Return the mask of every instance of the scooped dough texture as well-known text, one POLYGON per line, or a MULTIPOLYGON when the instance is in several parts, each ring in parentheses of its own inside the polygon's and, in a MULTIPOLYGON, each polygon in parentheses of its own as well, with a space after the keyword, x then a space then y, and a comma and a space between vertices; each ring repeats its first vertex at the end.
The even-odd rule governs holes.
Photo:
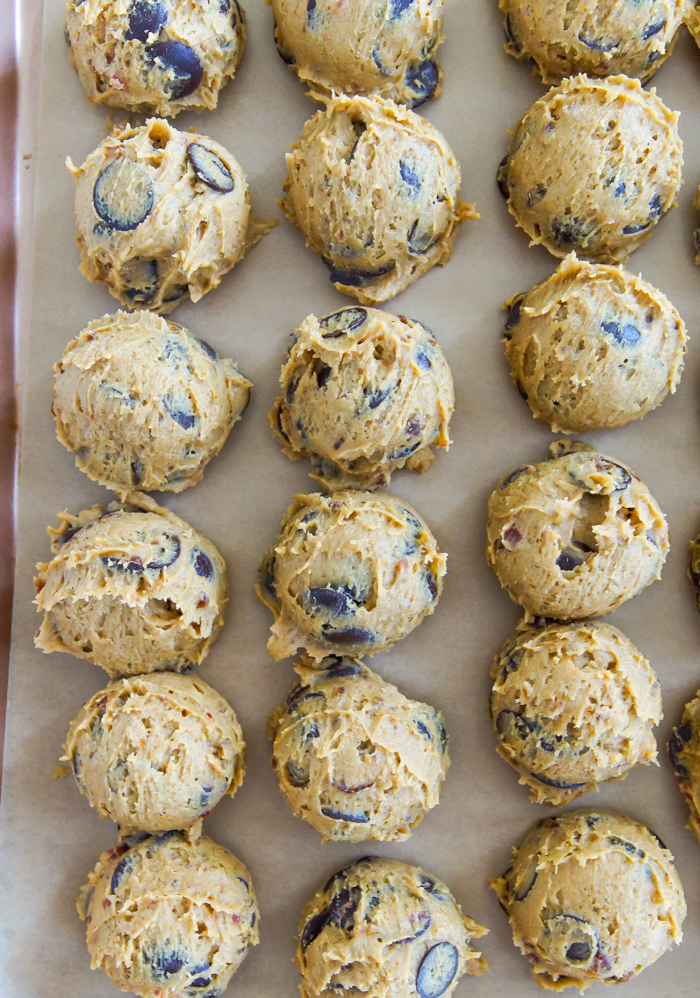
POLYGON ((644 416, 676 390, 683 368, 687 337, 685 325, 670 300, 644 280, 619 267, 581 262, 572 252, 549 279, 505 303, 510 310, 505 329, 506 352, 514 379, 526 397, 534 416, 548 422, 554 432, 584 432, 620 426, 644 416))
POLYGON ((151 118, 142 127, 119 127, 90 154, 80 168, 66 160, 76 182, 75 211, 82 272, 88 280, 106 284, 111 294, 127 308, 142 307, 163 314, 171 312, 187 295, 195 302, 212 289, 273 224, 251 220, 246 177, 235 159, 223 146, 208 137, 189 132, 179 132, 162 119, 151 118))
POLYGON ((674 730, 668 746, 670 759, 675 771, 681 782, 681 790, 689 808, 690 814, 689 827, 700 842, 700 691, 685 707, 681 722, 674 730))
POLYGON ((283 797, 291 810, 322 834, 325 841, 405 840, 430 808, 436 806, 449 764, 447 735, 442 715, 429 705, 408 699, 356 660, 344 657, 326 658, 316 671, 304 658, 295 668, 301 679, 286 700, 271 716, 267 730, 274 741, 272 762, 283 797))
POLYGON ((542 244, 554 255, 562 258, 574 249, 580 257, 604 263, 621 262, 649 236, 655 224, 673 206, 681 183, 682 145, 677 129, 678 113, 669 110, 653 91, 645 92, 638 81, 622 76, 597 81, 582 75, 567 79, 530 107, 517 126, 508 154, 499 166, 498 181, 515 221, 531 237, 531 244, 542 244))
POLYGON ((245 742, 236 715, 226 700, 198 677, 173 673, 158 673, 119 679, 95 694, 82 708, 70 727, 62 759, 70 763, 79 789, 103 817, 109 817, 125 829, 138 829, 153 833, 186 828, 209 812, 225 793, 234 794, 245 775, 245 742))
POLYGON ((38 566, 36 606, 45 614, 34 644, 46 652, 63 651, 101 666, 113 677, 170 669, 179 671, 203 660, 223 624, 223 613, 227 598, 226 566, 217 549, 183 520, 153 502, 151 498, 137 493, 128 496, 129 504, 112 503, 106 510, 97 505, 75 516, 63 511, 58 529, 49 528, 53 559, 38 566))
POLYGON ((507 642, 493 661, 490 716, 498 737, 497 752, 521 774, 519 782, 531 788, 533 801, 559 807, 597 788, 599 782, 624 778, 634 765, 656 761, 656 743, 651 729, 663 718, 659 682, 646 659, 621 631, 604 622, 556 624, 541 629, 530 628, 507 642))
POLYGON ((355 656, 383 651, 413 630, 426 615, 433 613, 442 589, 446 555, 440 553, 430 529, 410 505, 392 496, 350 491, 326 496, 318 494, 296 496, 286 513, 276 544, 267 552, 260 566, 257 593, 276 616, 267 648, 272 658, 283 659, 303 647, 315 661, 339 651, 355 656))
POLYGON ((369 998, 449 997, 464 972, 476 977, 488 970, 485 959, 470 947, 471 940, 488 932, 464 914, 445 884, 420 868, 392 860, 366 856, 335 874, 306 906, 301 918, 295 961, 302 974, 301 998, 332 998, 339 992, 369 998))
POLYGON ((336 95, 305 124, 301 138, 286 157, 289 174, 284 183, 285 198, 278 202, 290 221, 302 230, 308 246, 320 254, 331 271, 330 278, 336 287, 369 306, 393 297, 436 264, 449 260, 460 223, 466 218, 477 217, 473 207, 458 199, 461 177, 459 165, 440 131, 415 113, 384 99, 336 95))
POLYGON ((552 459, 535 465, 525 465, 506 476, 488 501, 487 558, 503 587, 529 614, 560 619, 577 619, 610 612, 658 578, 669 547, 667 523, 658 505, 642 482, 628 469, 587 445, 560 441, 551 445, 552 459))
POLYGON ((499 5, 504 14, 505 50, 519 60, 533 60, 538 73, 546 84, 559 82, 562 78, 580 73, 605 77, 621 73, 647 82, 671 54, 682 25, 685 6, 682 0, 637 0, 633 3, 620 3, 615 0, 575 0, 564 3, 559 0, 500 0, 499 5))
POLYGON ((146 998, 181 998, 221 994, 251 947, 257 945, 259 914, 257 900, 249 872, 243 864, 227 850, 199 832, 202 826, 185 832, 173 830, 156 837, 133 836, 134 845, 127 841, 104 852, 78 899, 78 913, 87 923, 87 943, 92 959, 91 968, 103 970, 117 987, 146 998))
POLYGON ((180 326, 145 310, 130 314, 119 312, 91 322, 66 348, 54 369, 54 412, 59 440, 76 455, 76 464, 93 479, 123 495, 133 489, 180 491, 199 481, 209 460, 220 451, 231 429, 248 405, 251 383, 240 374, 232 360, 221 360, 212 348, 180 326))
POLYGON ((355 0, 351 3, 339 5, 335 0, 315 0, 312 6, 307 0, 271 0, 275 22, 275 41, 282 57, 299 77, 323 93, 340 92, 383 97, 413 107, 440 93, 440 68, 434 54, 442 37, 443 0, 355 0))
POLYGON ((312 477, 329 491, 357 488, 370 489, 388 485, 393 471, 403 467, 423 471, 433 459, 430 444, 446 449, 450 443, 448 428, 454 405, 452 374, 430 330, 412 320, 373 309, 347 308, 319 320, 310 314, 297 330, 280 378, 282 392, 269 416, 271 423, 289 458, 311 457, 312 477))
POLYGON ((682 887, 668 850, 645 826, 623 815, 601 810, 580 810, 538 820, 515 853, 512 864, 503 876, 490 881, 509 918, 515 943, 532 964, 532 971, 539 986, 558 991, 572 984, 582 991, 597 981, 624 982, 654 962, 673 944, 681 941, 686 908, 682 887))

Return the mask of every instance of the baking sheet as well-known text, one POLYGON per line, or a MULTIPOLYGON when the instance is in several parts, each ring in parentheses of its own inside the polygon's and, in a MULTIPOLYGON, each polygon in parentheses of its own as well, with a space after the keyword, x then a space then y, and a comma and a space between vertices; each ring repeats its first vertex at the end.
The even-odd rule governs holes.
MULTIPOLYGON (((442 708, 448 721, 452 764, 439 805, 405 843, 327 844, 287 809, 277 789, 263 727, 268 713, 285 697, 295 678, 291 660, 274 663, 264 651, 272 616, 252 592, 257 564, 294 492, 313 490, 305 464, 287 461, 266 424, 288 335, 308 312, 322 315, 353 302, 330 285, 326 269, 275 205, 286 172, 283 155, 315 108, 273 48, 271 11, 259 0, 247 0, 248 43, 243 65, 214 112, 179 115, 175 125, 207 133, 233 151, 248 175, 254 212, 281 222, 201 303, 180 305, 173 317, 234 359, 255 385, 249 410, 196 488, 158 498, 217 544, 229 566, 231 596, 225 629, 201 669, 202 676, 225 695, 237 711, 248 743, 248 775, 235 798, 222 801, 205 823, 206 831, 240 857, 253 873, 262 911, 261 944, 248 955, 227 993, 268 998, 296 995, 298 975, 291 961, 300 909, 331 872, 368 851, 421 865, 446 881, 467 913, 491 930, 481 946, 492 970, 481 979, 463 978, 456 996, 540 995, 486 879, 507 867, 511 850, 535 820, 553 810, 532 804, 512 769, 497 756, 486 711, 490 659, 518 622, 520 612, 499 587, 483 556, 487 498, 499 477, 524 461, 544 459, 553 436, 545 424, 534 421, 510 381, 500 339, 503 300, 550 274, 557 264, 543 248, 529 249, 497 190, 493 174, 507 147, 507 130, 545 90, 524 66, 505 56, 496 0, 446 0, 443 96, 419 110, 444 132, 463 168, 463 197, 477 202, 481 220, 465 224, 448 266, 434 269, 384 307, 422 320, 434 330, 453 370, 457 397, 450 453, 439 455, 427 474, 397 473, 391 490, 412 502, 427 519, 449 559, 445 590, 436 613, 388 653, 374 656, 368 664, 408 695, 442 708)), ((89 320, 118 307, 104 287, 88 284, 79 272, 72 207, 74 182, 62 162, 67 154, 78 164, 102 138, 107 109, 88 106, 64 49, 62 1, 52 0, 45 8, 37 143, 33 241, 21 233, 22 437, 16 584, 1 832, 0 901, 2 998, 109 998, 119 993, 100 972, 92 972, 73 898, 102 850, 115 842, 115 827, 92 811, 71 780, 51 779, 70 722, 83 702, 107 681, 102 670, 63 654, 44 655, 34 649, 33 566, 49 556, 45 529, 59 509, 79 510, 112 497, 75 468, 72 456, 56 442, 51 414, 51 368, 65 345, 89 320)), ((678 206, 629 262, 670 297, 689 326, 690 344, 680 391, 640 423, 587 438, 640 474, 668 517, 673 543, 661 580, 609 617, 649 657, 661 680, 665 718, 658 732, 661 768, 643 767, 578 803, 617 809, 649 824, 672 849, 687 894, 685 942, 625 986, 625 996, 696 995, 700 968, 699 845, 684 826, 688 815, 664 750, 671 728, 700 683, 700 623, 686 569, 688 539, 700 530, 700 483, 698 285, 691 234, 699 218, 691 203, 700 178, 700 54, 686 33, 653 82, 665 103, 680 111, 686 163, 678 206)), ((39 65, 31 58, 33 3, 24 9, 21 143, 30 144, 39 65)))

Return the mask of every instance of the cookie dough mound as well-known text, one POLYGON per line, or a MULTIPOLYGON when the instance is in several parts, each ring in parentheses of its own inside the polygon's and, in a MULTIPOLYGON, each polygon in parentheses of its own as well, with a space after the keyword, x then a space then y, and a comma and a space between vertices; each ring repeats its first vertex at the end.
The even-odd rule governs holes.
POLYGON ((661 217, 673 207, 681 183, 682 145, 677 129, 678 113, 668 109, 653 91, 646 92, 638 81, 621 76, 595 80, 582 75, 567 79, 530 107, 517 127, 508 153, 498 168, 498 184, 517 223, 530 236, 531 244, 542 244, 555 256, 563 258, 574 249, 579 257, 605 263, 624 262, 629 254, 646 240, 661 217))
POLYGON ((248 870, 231 852, 192 828, 189 832, 170 831, 156 837, 135 836, 104 852, 77 901, 79 916, 87 922, 87 943, 92 959, 91 968, 103 970, 117 988, 148 998, 183 998, 195 995, 220 995, 252 946, 258 945, 259 906, 248 870))
POLYGON ((135 489, 181 491, 199 481, 209 460, 220 451, 234 423, 240 419, 249 401, 251 383, 240 374, 232 360, 221 360, 213 348, 181 326, 144 310, 129 314, 120 311, 93 321, 67 346, 55 368, 53 412, 56 418, 58 440, 76 455, 76 465, 92 479, 122 495, 135 489))
POLYGON ((331 998, 339 992, 376 998, 441 998, 448 998, 464 973, 477 977, 488 969, 485 959, 471 947, 471 940, 488 932, 464 914, 445 884, 419 867, 376 857, 365 857, 336 873, 306 906, 301 919, 295 961, 302 974, 301 998, 331 998))
POLYGON ((573 253, 568 255, 550 278, 505 303, 509 311, 504 334, 512 375, 536 418, 546 421, 555 432, 586 432, 624 425, 649 413, 677 388, 683 368, 687 337, 685 324, 669 300, 645 280, 619 267, 579 261, 573 253))
POLYGON ((70 56, 89 101, 94 104, 105 104, 142 113, 174 116, 184 109, 216 108, 220 88, 235 74, 245 47, 244 16, 236 0, 91 0, 69 0, 65 29, 70 56))
POLYGON ((143 494, 129 494, 127 504, 113 503, 105 510, 97 505, 76 515, 59 512, 60 528, 49 528, 53 557, 49 563, 38 564, 36 605, 44 617, 34 645, 46 652, 62 651, 101 666, 113 677, 169 670, 180 671, 203 660, 223 625, 223 613, 227 598, 226 565, 214 545, 196 532, 191 526, 143 494))
POLYGON ((281 659, 291 655, 303 647, 314 661, 339 652, 354 656, 384 651, 411 632, 435 608, 442 590, 446 555, 441 553, 427 524, 409 504, 392 496, 352 491, 324 495, 296 495, 284 518, 279 538, 263 558, 255 591, 275 615, 267 650, 273 659, 281 659))
POLYGON ((546 462, 520 467, 506 476, 488 501, 487 559, 507 593, 531 615, 563 619, 577 619, 611 612, 658 578, 669 548, 667 523, 658 505, 640 479, 627 468, 584 443, 558 441, 551 446, 552 457, 546 462))
POLYGON ((142 127, 120 126, 91 153, 79 168, 68 159, 67 164, 76 182, 75 212, 82 273, 90 281, 106 284, 111 294, 127 308, 145 308, 165 315, 188 295, 194 303, 215 286, 274 223, 251 220, 246 177, 235 159, 222 145, 207 137, 189 132, 179 132, 162 119, 151 118, 142 127))
POLYGON ((622 632, 607 623, 587 622, 530 628, 507 642, 493 661, 491 675, 493 680, 489 713, 498 738, 497 752, 521 774, 519 782, 531 788, 531 800, 560 807, 597 788, 599 783, 624 778, 635 764, 656 762, 656 744, 652 729, 662 718, 660 684, 648 661, 622 632))
POLYGON ((305 658, 295 668, 301 679, 286 700, 270 717, 268 732, 274 742, 272 762, 283 797, 294 814, 310 823, 327 841, 406 840, 428 810, 436 806, 449 764, 446 729, 442 715, 429 705, 408 699, 356 659, 334 656, 323 660, 316 670, 305 658))
POLYGON ((686 706, 680 723, 674 730, 668 745, 670 759, 676 774, 681 780, 681 791, 688 804, 690 815, 689 827, 700 842, 700 691, 686 706))
POLYGON ((327 101, 325 110, 317 113, 305 124, 301 138, 286 157, 289 174, 284 183, 285 198, 278 202, 289 220, 300 228, 308 246, 320 255, 330 270, 330 281, 366 306, 384 302, 401 291, 436 264, 444 264, 451 255, 458 228, 464 219, 477 217, 473 207, 458 199, 461 178, 460 167, 440 131, 415 113, 381 98, 350 97, 340 94, 327 101))
POLYGON ((136 829, 154 833, 186 828, 207 814, 227 792, 233 797, 245 774, 245 745, 239 721, 230 705, 199 677, 172 673, 153 673, 149 675, 121 678, 95 694, 82 708, 70 727, 62 759, 70 763, 79 789, 103 817, 109 817, 124 829, 136 829))
POLYGON ((413 108, 440 93, 441 70, 435 54, 442 37, 443 0, 389 0, 355 0, 349 4, 340 5, 334 0, 271 0, 275 23, 275 39, 280 55, 301 80, 309 82, 316 91, 326 94, 337 92, 384 97, 413 108))
POLYGON ((618 3, 613 0, 537 0, 527 3, 522 0, 500 0, 499 5, 504 15, 505 51, 519 60, 532 60, 544 84, 558 83, 565 77, 581 73, 596 77, 623 74, 647 82, 670 55, 681 30, 685 6, 682 0, 637 0, 633 3, 618 3))
POLYGON ((282 392, 270 414, 270 422, 287 455, 294 460, 309 456, 312 464, 311 476, 327 490, 370 489, 388 485, 393 472, 405 466, 423 472, 434 458, 430 446, 449 448, 449 421, 454 408, 454 392, 451 372, 430 330, 415 321, 374 309, 347 308, 319 320, 310 314, 296 332, 280 377, 282 392))
POLYGON ((557 990, 573 984, 582 991, 598 980, 611 984, 627 981, 655 961, 675 943, 681 942, 686 908, 682 887, 668 848, 643 825, 623 815, 603 810, 582 809, 539 820, 515 851, 512 864, 502 877, 489 881, 510 920, 515 943, 531 963, 533 975, 540 987, 557 990))

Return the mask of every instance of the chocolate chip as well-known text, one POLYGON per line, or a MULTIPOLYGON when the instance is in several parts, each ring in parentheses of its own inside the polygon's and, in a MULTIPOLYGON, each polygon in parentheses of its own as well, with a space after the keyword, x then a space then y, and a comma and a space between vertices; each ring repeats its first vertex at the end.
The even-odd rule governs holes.
POLYGON ((298 788, 308 785, 310 775, 308 770, 289 760, 286 767, 288 778, 291 785, 298 788))
POLYGON ((214 575, 214 571, 212 563, 208 556, 201 551, 195 549, 194 554, 194 567, 197 575, 211 581, 214 575))
POLYGON ((125 40, 136 40, 146 43, 150 34, 157 35, 168 20, 167 9, 162 0, 133 0, 129 9, 129 21, 127 30, 124 36, 125 40))
POLYGON ((425 574, 425 580, 433 600, 437 599, 438 593, 437 581, 431 566, 427 566, 425 574))
POLYGON ((166 409, 173 420, 184 429, 192 429, 196 422, 196 417, 194 411, 188 406, 188 402, 183 399, 173 400, 168 394, 163 397, 163 403, 166 409))
POLYGON ((415 219, 411 225, 407 233, 407 244, 410 253, 414 255, 422 255, 435 244, 439 238, 434 232, 431 221, 427 229, 419 229, 419 219, 415 219))
POLYGON ((132 304, 146 304, 155 296, 158 290, 158 272, 157 263, 152 260, 143 260, 133 259, 123 269, 121 277, 130 285, 125 291, 125 295, 132 304))
POLYGON ((504 478, 499 489, 503 490, 509 486, 519 475, 528 470, 528 466, 522 466, 514 471, 504 478))
POLYGON ((666 25, 667 21, 664 19, 660 21, 649 25, 644 30, 642 34, 643 40, 647 40, 662 31, 666 25))
POLYGON ((614 41, 601 39, 597 39, 586 36, 582 30, 578 35, 578 40, 582 42, 585 46, 595 51, 606 53, 608 53, 614 48, 619 47, 620 41, 614 41))
POLYGON ((370 631, 366 629, 357 627, 351 627, 340 629, 331 629, 324 625, 323 630, 323 636, 325 640, 333 644, 340 645, 362 645, 374 642, 374 634, 370 631))
POLYGON ((410 103, 411 109, 419 106, 433 95, 439 82, 439 75, 437 65, 434 60, 428 60, 407 67, 405 75, 405 85, 417 95, 410 103))
POLYGON ((414 353, 414 358, 419 366, 425 369, 430 369, 432 365, 431 361, 427 354, 421 349, 417 349, 414 353))
POLYGON ((621 325, 611 320, 601 323, 601 328, 616 341, 619 345, 630 346, 634 345, 641 339, 641 332, 633 325, 628 323, 621 325))
POLYGON ((308 947, 320 934, 326 928, 328 912, 326 908, 310 918, 305 925, 301 935, 301 943, 302 951, 306 951, 308 947))
POLYGON ((355 613, 358 607, 358 602, 353 592, 346 586, 334 586, 330 585, 324 588, 312 587, 306 593, 305 602, 319 608, 328 610, 335 615, 351 615, 355 613))
POLYGON ((357 886, 343 888, 330 899, 328 910, 328 923, 351 933, 354 928, 354 916, 361 899, 361 888, 357 886))
POLYGON ((569 784, 553 780, 548 777, 539 774, 534 773, 530 774, 539 782, 547 786, 558 789, 574 789, 579 788, 585 785, 585 781, 580 783, 573 783, 569 784))
POLYGON ((125 157, 121 157, 112 161, 100 173, 93 188, 93 203, 98 216, 111 227, 119 231, 132 231, 146 219, 152 210, 154 202, 154 190, 149 171, 143 165, 125 157))
POLYGON ((340 678, 361 675, 362 671, 361 667, 357 663, 344 659, 337 664, 332 665, 323 671, 327 678, 340 678))
POLYGON ((390 945, 394 946, 413 941, 423 935, 431 925, 431 919, 428 911, 420 911, 412 917, 418 922, 418 928, 410 935, 395 941, 390 945))
POLYGON ((416 979, 416 989, 420 998, 439 998, 448 988, 456 973, 458 965, 458 950, 451 942, 441 942, 431 948, 423 959, 419 967, 416 979))
POLYGON ((369 817, 364 814, 357 814, 345 813, 329 807, 321 808, 321 814, 334 820, 341 820, 353 823, 369 823, 369 817))
POLYGON ((358 328, 363 325, 367 318, 367 313, 366 309, 358 307, 351 307, 339 311, 325 317, 319 321, 319 325, 327 332, 322 333, 322 338, 326 339, 331 338, 338 338, 353 330, 358 328))
POLYGON ((405 184, 409 187, 414 195, 420 191, 421 187, 421 180, 416 171, 415 167, 402 159, 399 162, 399 170, 401 178, 405 184))
POLYGON ((375 409, 388 397, 389 393, 388 389, 382 389, 376 391, 372 396, 368 404, 370 409, 375 409))
POLYGON ((690 721, 687 721, 675 729, 669 741, 668 748, 671 763, 677 776, 684 780, 690 780, 690 773, 687 767, 681 763, 679 758, 684 748, 689 742, 692 736, 692 726, 690 721))
POLYGON ((319 388, 325 387, 329 379, 333 369, 328 365, 323 362, 316 374, 317 383, 319 388))
POLYGON ((171 99, 176 100, 189 96, 198 88, 203 76, 203 68, 197 53, 187 45, 179 41, 168 40, 154 46, 147 51, 152 62, 158 62, 166 71, 172 71, 174 78, 167 81, 165 85, 171 99))
POLYGON ((159 569, 167 567, 173 564, 179 558, 181 550, 181 546, 179 538, 173 535, 164 534, 158 548, 158 553, 155 560, 148 563, 145 568, 152 569, 159 569))
POLYGON ((562 572, 570 572, 584 563, 586 559, 581 557, 579 553, 570 548, 563 550, 555 562, 562 572))
POLYGON ((206 341, 202 339, 197 337, 192 337, 204 351, 212 360, 217 362, 219 361, 219 357, 216 351, 206 341))
POLYGON ((116 866, 113 872, 110 884, 110 893, 114 894, 122 880, 129 875, 136 862, 136 858, 133 854, 127 853, 119 862, 116 866))
POLYGON ((573 247, 581 244, 590 232, 591 228, 591 223, 582 218, 578 218, 569 216, 566 216, 562 219, 555 219, 551 225, 551 232, 553 240, 559 245, 566 247, 573 247))
POLYGON ((358 269, 338 270, 335 264, 329 260, 323 258, 323 261, 331 271, 330 276, 330 281, 352 287, 362 287, 387 274, 394 270, 396 265, 393 261, 375 269, 367 270, 358 269))
POLYGON ((523 47, 515 31, 512 15, 510 13, 505 16, 503 25, 504 33, 507 42, 512 48, 514 53, 519 54, 522 50, 523 47))
POLYGON ((396 19, 406 12, 410 8, 414 1, 415 0, 390 0, 388 13, 390 22, 396 19))
POLYGON ((222 193, 228 193, 234 190, 234 180, 228 168, 215 153, 199 143, 190 143, 187 149, 187 155, 197 177, 213 190, 222 193))
POLYGON ((510 196, 509 183, 509 172, 508 168, 509 164, 509 154, 506 154, 501 161, 498 167, 496 177, 498 187, 503 197, 508 200, 510 196))

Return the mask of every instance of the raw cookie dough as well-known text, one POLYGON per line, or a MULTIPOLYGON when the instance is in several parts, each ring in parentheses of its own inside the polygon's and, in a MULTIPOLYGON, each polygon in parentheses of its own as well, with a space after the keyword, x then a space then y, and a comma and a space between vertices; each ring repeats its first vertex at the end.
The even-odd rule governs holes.
POLYGON ((504 15, 505 51, 519 60, 532 60, 544 84, 559 83, 564 77, 585 73, 595 77, 622 74, 647 82, 670 55, 681 30, 685 6, 684 0, 636 0, 632 3, 621 3, 616 0, 500 0, 499 6, 504 15))
POLYGON ((477 977, 489 969, 482 955, 471 948, 471 940, 483 936, 488 931, 464 914, 445 884, 420 868, 389 859, 365 857, 336 873, 306 906, 301 919, 295 961, 302 974, 301 998, 333 998, 339 993, 370 998, 449 998, 464 972, 477 977))
POLYGON ((555 432, 583 432, 613 428, 643 417, 676 390, 683 368, 687 337, 685 324, 669 300, 645 280, 619 267, 580 261, 571 252, 549 279, 510 299, 504 307, 509 309, 504 335, 512 376, 535 416, 547 422, 555 432))
POLYGON ((174 116, 184 109, 216 108, 220 88, 235 74, 245 47, 244 16, 236 0, 73 0, 69 0, 65 29, 69 53, 89 101, 149 114, 174 116))
POLYGON ((109 817, 124 829, 137 829, 153 833, 186 828, 207 814, 227 792, 233 797, 245 774, 245 743, 235 712, 219 693, 196 676, 166 672, 118 679, 95 694, 82 708, 70 727, 62 759, 70 763, 79 789, 103 817, 109 817))
POLYGON ((275 42, 282 58, 302 80, 310 83, 315 91, 326 94, 333 92, 379 96, 414 108, 440 92, 441 69, 435 55, 442 36, 443 0, 368 0, 355 0, 348 4, 338 4, 336 0, 271 0, 275 24, 275 42))
POLYGON ((600 782, 623 779, 635 764, 656 762, 656 744, 652 729, 663 718, 659 683, 648 661, 622 632, 605 622, 583 622, 530 628, 505 643, 490 669, 493 682, 489 711, 498 739, 497 752, 521 774, 519 782, 531 788, 531 800, 560 807, 597 788, 600 782))
POLYGON ((111 294, 127 308, 142 307, 165 315, 188 295, 194 303, 219 284, 222 278, 276 222, 258 222, 251 218, 246 177, 235 159, 223 146, 206 136, 174 129, 165 119, 151 118, 141 127, 119 126, 76 168, 69 157, 66 162, 76 182, 75 211, 82 272, 88 280, 106 284, 111 294))
POLYGON ((350 307, 321 319, 308 315, 296 332, 280 376, 282 392, 269 416, 271 424, 287 456, 295 460, 309 456, 312 466, 311 477, 328 490, 371 489, 388 485, 393 472, 405 466, 423 472, 434 458, 430 445, 449 448, 449 421, 455 405, 451 372, 431 332, 416 321, 373 309, 350 307))
POLYGON ((517 126, 509 150, 498 168, 498 184, 518 225, 530 236, 531 244, 542 244, 556 257, 564 257, 574 249, 580 257, 604 263, 624 262, 629 254, 646 240, 659 219, 674 206, 681 182, 682 146, 677 127, 678 113, 668 109, 653 91, 645 92, 638 81, 621 76, 595 80, 582 75, 566 79, 529 108, 517 126))
POLYGON ((59 513, 60 527, 48 529, 53 555, 51 562, 38 564, 36 604, 45 617, 35 637, 35 646, 46 652, 65 651, 104 668, 113 677, 168 670, 180 671, 203 660, 223 625, 223 611, 228 598, 225 563, 216 548, 183 520, 141 493, 132 493, 125 504, 112 502, 106 510, 96 505, 76 516, 66 512, 59 513))
POLYGON ((316 662, 338 651, 355 656, 383 651, 411 632, 436 606, 442 590, 446 555, 441 553, 427 524, 409 504, 390 495, 353 491, 324 494, 297 495, 285 514, 279 538, 264 556, 255 591, 275 615, 267 650, 273 659, 283 659, 303 647, 316 662))
POLYGON ((700 842, 700 691, 686 706, 680 723, 674 730, 668 745, 670 759, 676 774, 681 780, 681 791, 688 804, 690 815, 689 827, 700 842))
POLYGON ((365 305, 381 303, 395 296, 434 265, 445 263, 450 257, 461 221, 478 217, 473 207, 458 198, 461 179, 460 167, 441 133, 416 113, 381 98, 350 97, 342 94, 336 95, 305 124, 302 135, 286 158, 289 174, 284 183, 285 197, 278 202, 289 220, 300 228, 308 246, 320 255, 330 270, 330 282, 365 305))
POLYGON ((683 891, 669 851, 658 838, 643 825, 623 815, 603 810, 582 809, 539 820, 514 852, 513 862, 504 875, 489 882, 509 917, 515 943, 531 963, 536 982, 543 989, 560 990, 572 984, 582 991, 598 980, 612 984, 626 981, 657 960, 672 944, 681 942, 686 908, 683 891))
POLYGON ((58 440, 76 455, 76 464, 92 479, 122 495, 134 489, 180 491, 199 481, 209 460, 221 450, 235 421, 239 420, 249 401, 251 383, 239 373, 232 360, 221 360, 213 348, 181 326, 144 310, 129 314, 120 311, 93 321, 67 346, 55 368, 53 412, 56 418, 58 440))
POLYGON ((487 559, 507 593, 531 615, 563 619, 577 619, 611 612, 658 578, 669 548, 665 517, 644 484, 628 468, 597 451, 594 447, 576 442, 559 441, 551 445, 552 458, 536 465, 524 465, 507 475, 488 500, 487 559))
POLYGON ((77 906, 81 918, 87 922, 87 940, 92 969, 102 969, 116 987, 146 998, 188 998, 220 995, 252 946, 258 945, 258 903, 248 870, 233 854, 201 833, 201 825, 187 831, 170 831, 156 837, 136 835, 103 853, 79 896, 77 906))
POLYGON ((303 657, 295 669, 301 679, 283 704, 269 717, 268 732, 274 742, 272 762, 283 797, 292 811, 322 834, 323 839, 356 842, 370 840, 401 841, 407 839, 428 810, 436 806, 449 764, 444 717, 429 705, 408 699, 356 659, 334 656, 323 660, 316 669, 303 657))

